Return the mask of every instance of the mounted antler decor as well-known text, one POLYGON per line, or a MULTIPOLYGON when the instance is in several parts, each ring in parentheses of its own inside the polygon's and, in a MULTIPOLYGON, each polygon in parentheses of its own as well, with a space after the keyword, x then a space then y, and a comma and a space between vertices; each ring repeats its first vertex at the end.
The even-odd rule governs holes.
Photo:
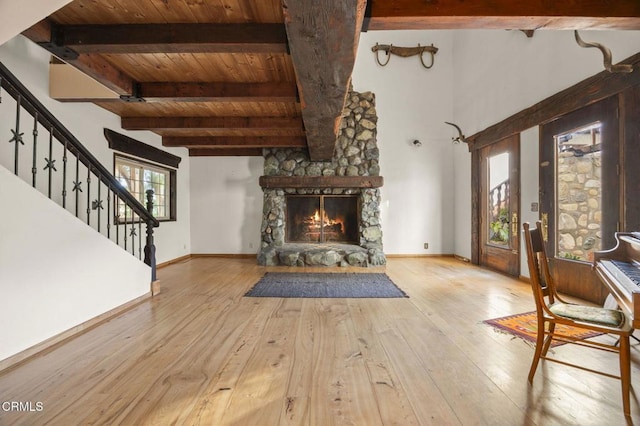
POLYGON ((612 56, 611 52, 608 48, 601 44, 593 42, 587 42, 583 41, 579 35, 577 30, 574 31, 576 41, 579 46, 585 48, 594 47, 599 49, 602 53, 604 57, 604 66, 606 70, 612 73, 616 72, 623 73, 629 73, 633 72, 633 66, 629 64, 622 64, 612 65, 612 56))
POLYGON ((456 128, 458 132, 458 136, 456 137, 452 137, 452 142, 456 144, 460 143, 461 142, 465 142, 466 144, 465 136, 462 132, 459 126, 453 123, 448 122, 444 122, 447 124, 452 126, 456 128))
POLYGON ((386 66, 390 59, 390 55, 394 54, 398 56, 405 57, 420 55, 420 60, 424 68, 429 69, 434 65, 434 57, 438 50, 439 49, 432 44, 429 46, 421 46, 419 43, 417 47, 404 47, 375 43, 377 44, 371 48, 375 55, 376 62, 381 66, 386 66), (426 51, 431 55, 431 60, 429 65, 425 64, 423 56, 426 51), (384 63, 379 60, 379 51, 383 51, 387 54, 387 59, 384 63))

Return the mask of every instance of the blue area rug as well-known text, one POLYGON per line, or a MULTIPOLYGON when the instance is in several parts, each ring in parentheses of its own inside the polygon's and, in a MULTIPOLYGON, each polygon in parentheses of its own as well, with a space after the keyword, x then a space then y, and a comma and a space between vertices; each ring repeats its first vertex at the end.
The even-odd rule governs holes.
POLYGON ((405 292, 400 289, 383 273, 296 273, 268 272, 243 296, 248 297, 311 298, 399 298, 408 297, 405 292))

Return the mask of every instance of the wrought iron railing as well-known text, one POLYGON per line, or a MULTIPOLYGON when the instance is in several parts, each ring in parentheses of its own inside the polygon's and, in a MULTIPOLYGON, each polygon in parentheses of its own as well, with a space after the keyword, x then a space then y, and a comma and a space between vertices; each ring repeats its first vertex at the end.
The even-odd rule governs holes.
MULTIPOLYGON (((14 125, 10 130, 10 143, 14 147, 7 152, 6 148, 0 152, 0 157, 13 156, 13 161, 5 159, 4 164, 17 175, 64 208, 133 255, 142 260, 144 250, 144 262, 152 268, 152 281, 155 281, 155 252, 153 228, 159 226, 159 222, 151 213, 153 205, 153 191, 148 189, 146 208, 119 183, 116 179, 32 93, 0 62, 0 89, 15 99, 15 122, 8 117, 12 108, 6 104, 5 97, 0 96, 3 127, 14 125), (118 212, 117 205, 126 204, 123 218, 118 212), (142 244, 142 225, 146 227, 145 247, 142 244), (25 123, 24 113, 28 115, 25 123)), ((6 204, 12 201, 3 200, 6 204)))

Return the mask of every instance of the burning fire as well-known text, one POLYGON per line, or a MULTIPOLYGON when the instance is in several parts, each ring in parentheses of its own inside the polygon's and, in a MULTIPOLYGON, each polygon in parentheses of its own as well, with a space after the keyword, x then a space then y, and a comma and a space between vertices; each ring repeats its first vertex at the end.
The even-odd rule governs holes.
POLYGON ((304 221, 310 224, 312 228, 318 229, 322 226, 325 228, 334 226, 339 224, 339 229, 342 231, 344 225, 342 220, 332 219, 327 216, 326 211, 323 211, 323 216, 321 221, 320 213, 317 209, 314 214, 308 218, 308 221, 304 221))

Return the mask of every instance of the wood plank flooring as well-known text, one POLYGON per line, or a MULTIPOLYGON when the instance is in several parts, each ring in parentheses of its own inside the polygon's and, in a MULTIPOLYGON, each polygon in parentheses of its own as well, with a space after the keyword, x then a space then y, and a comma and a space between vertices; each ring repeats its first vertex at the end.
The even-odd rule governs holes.
MULTIPOLYGON (((532 345, 483 324, 482 320, 532 310, 534 305, 528 284, 451 258, 391 258, 385 267, 346 269, 355 272, 384 272, 411 297, 396 299, 291 299, 242 297, 266 270, 286 271, 292 268, 264 268, 249 259, 194 258, 158 270, 163 292, 119 316, 30 360, 17 368, 0 373, 0 425, 64 425, 87 424, 158 425, 485 425, 624 425, 619 381, 543 361, 531 387, 526 381, 533 350, 532 345), (31 403, 31 411, 9 411, 11 401, 31 403)), ((618 371, 616 356, 567 345, 552 349, 557 355, 618 371)), ((640 344, 632 343, 632 384, 640 390, 640 344)), ((640 423, 639 391, 631 394, 633 421, 640 423)), ((342 269, 303 269, 307 271, 346 271, 342 269)))

